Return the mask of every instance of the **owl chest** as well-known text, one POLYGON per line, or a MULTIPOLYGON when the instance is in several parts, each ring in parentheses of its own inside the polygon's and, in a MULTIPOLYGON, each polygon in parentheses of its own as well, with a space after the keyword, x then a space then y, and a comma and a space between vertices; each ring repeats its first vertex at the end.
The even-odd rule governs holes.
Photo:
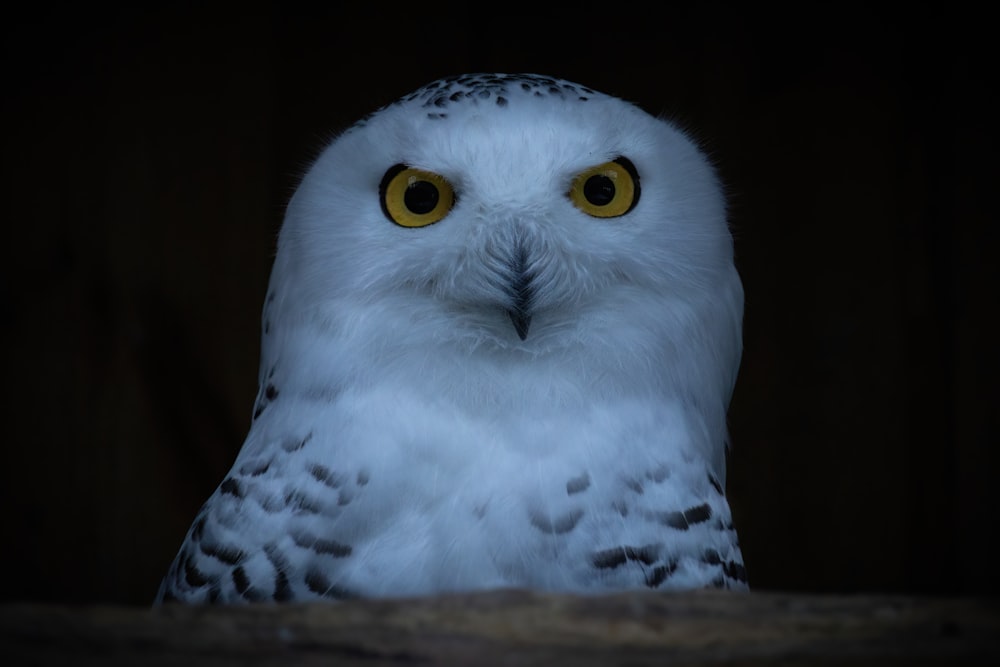
POLYGON ((591 577, 593 554, 601 548, 625 544, 652 544, 662 539, 663 527, 656 514, 667 508, 696 506, 707 485, 703 466, 689 454, 690 441, 684 421, 666 407, 631 403, 597 406, 588 411, 528 411, 518 414, 473 413, 438 401, 396 394, 349 401, 315 425, 307 444, 296 453, 304 486, 317 489, 315 470, 332 471, 342 479, 365 481, 348 496, 329 500, 329 515, 342 541, 352 544, 351 563, 344 563, 356 585, 373 594, 386 585, 401 593, 516 585, 572 589, 578 585, 562 578, 591 577))

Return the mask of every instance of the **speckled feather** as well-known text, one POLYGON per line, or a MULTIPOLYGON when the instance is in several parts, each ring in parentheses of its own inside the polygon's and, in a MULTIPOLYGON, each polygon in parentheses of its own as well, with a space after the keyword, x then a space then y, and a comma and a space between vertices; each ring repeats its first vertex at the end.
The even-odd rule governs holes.
POLYGON ((742 288, 734 267, 722 195, 712 169, 693 142, 671 125, 615 98, 566 81, 533 75, 479 74, 435 81, 360 121, 331 143, 308 172, 289 206, 264 307, 260 385, 249 434, 230 473, 201 508, 162 584, 156 601, 217 602, 280 601, 416 595, 505 587, 596 593, 625 589, 746 588, 746 575, 725 492, 726 412, 741 353, 742 288), (396 163, 433 171, 455 187, 455 205, 441 221, 423 228, 404 228, 388 220, 379 203, 381 178, 396 163), (613 219, 590 218, 566 196, 576 173, 614 158, 628 158, 643 186, 633 211, 613 219), (530 328, 517 332, 511 318, 512 307, 530 310, 530 328))

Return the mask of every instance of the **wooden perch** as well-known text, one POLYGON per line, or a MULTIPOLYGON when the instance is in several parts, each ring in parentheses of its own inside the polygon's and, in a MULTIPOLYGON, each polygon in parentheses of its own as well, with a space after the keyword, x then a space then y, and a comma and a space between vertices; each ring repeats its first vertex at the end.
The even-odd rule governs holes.
POLYGON ((336 604, 227 607, 191 607, 171 605, 154 610, 107 606, 82 607, 22 604, 0 605, 0 651, 5 664, 140 665, 456 665, 746 665, 945 665, 1000 664, 1000 603, 996 600, 811 596, 768 593, 736 594, 710 591, 679 594, 635 593, 592 598, 512 591, 404 600, 358 601, 336 604))

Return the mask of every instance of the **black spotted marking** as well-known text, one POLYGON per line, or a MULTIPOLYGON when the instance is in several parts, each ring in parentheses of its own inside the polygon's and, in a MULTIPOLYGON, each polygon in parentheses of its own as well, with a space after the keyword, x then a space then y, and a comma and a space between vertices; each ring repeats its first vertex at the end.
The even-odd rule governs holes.
POLYGON ((327 554, 337 558, 342 558, 350 556, 352 552, 352 546, 341 543, 331 539, 322 539, 309 533, 301 533, 292 536, 294 543, 300 547, 310 549, 319 554, 327 554))
POLYGON ((238 480, 232 477, 226 477, 219 487, 221 493, 224 495, 232 495, 238 499, 244 499, 245 494, 238 480))
POLYGON ((267 319, 265 319, 264 327, 264 331, 265 335, 270 333, 271 325, 271 321, 268 317, 267 319))
POLYGON ((745 568, 743 564, 736 561, 729 561, 723 565, 723 571, 726 576, 730 578, 743 583, 747 583, 747 576, 745 568))
POLYGON ((356 484, 359 486, 364 486, 368 484, 370 480, 370 476, 368 472, 364 470, 362 470, 357 473, 356 480, 356 484))
POLYGON ((292 589, 286 572, 289 568, 288 560, 278 549, 273 543, 265 546, 264 549, 265 554, 275 571, 274 590, 271 597, 276 601, 280 602, 292 600, 294 597, 294 593, 292 589))
POLYGON ((642 484, 639 480, 630 477, 629 478, 625 478, 624 482, 627 488, 628 488, 637 494, 641 495, 645 492, 642 484))
POLYGON ((265 512, 272 514, 283 511, 287 506, 287 502, 272 494, 256 493, 251 496, 261 507, 265 512))
POLYGON ((584 514, 583 509, 575 509, 559 517, 553 519, 538 512, 533 512, 530 516, 531 524, 544 533, 552 535, 558 535, 568 533, 574 529, 584 514))
POLYGON ((714 529, 723 532, 734 532, 735 528, 733 524, 731 519, 727 521, 722 517, 718 517, 712 526, 714 529))
POLYGON ((232 570, 231 575, 234 585, 238 593, 244 598, 250 601, 262 601, 267 597, 257 589, 251 585, 250 580, 243 567, 239 566, 232 570))
POLYGON ((245 464, 240 468, 239 473, 244 476, 249 476, 256 477, 265 474, 269 469, 272 461, 270 459, 265 461, 252 461, 245 464))
POLYGON ((302 449, 311 439, 313 434, 310 432, 303 438, 289 438, 282 442, 281 446, 284 451, 289 452, 293 452, 302 449))
POLYGON ((208 593, 207 601, 211 604, 215 604, 219 602, 221 598, 221 587, 219 583, 215 581, 210 587, 208 593))
POLYGON ((717 550, 708 548, 705 551, 701 557, 702 562, 711 565, 721 565, 722 561, 721 557, 717 550))
POLYGON ((183 562, 183 566, 185 581, 190 587, 200 587, 209 583, 210 578, 198 569, 193 562, 193 558, 189 552, 185 557, 183 562))
POLYGON ((646 585, 650 588, 656 588, 675 572, 678 566, 677 562, 671 562, 667 564, 655 567, 651 572, 646 575, 646 585))
POLYGON ((719 480, 713 475, 710 472, 708 475, 708 480, 711 485, 721 496, 725 496, 724 490, 719 480))
POLYGON ((660 558, 661 545, 652 544, 637 548, 629 547, 625 547, 626 556, 631 560, 636 560, 646 565, 650 565, 660 558))
POLYGON ((338 542, 334 540, 316 539, 312 547, 314 551, 320 554, 328 554, 334 557, 339 558, 350 556, 352 552, 352 547, 338 542))
POLYGON ((291 588, 288 578, 285 572, 281 570, 276 570, 274 592, 272 596, 276 602, 286 602, 294 599, 294 593, 291 588))
POLYGON ((200 515, 193 524, 191 531, 191 539, 196 542, 201 540, 203 536, 207 518, 205 515, 200 515))
POLYGON ((293 490, 286 493, 284 498, 285 502, 285 506, 298 513, 317 514, 321 513, 322 509, 322 503, 316 499, 309 496, 300 491, 293 490))
POLYGON ((705 588, 711 588, 724 589, 728 588, 726 580, 724 576, 719 576, 715 578, 705 588))
MULTIPOLYGON (((274 371, 273 365, 268 375, 268 383, 263 387, 263 391, 259 393, 255 407, 253 416, 253 420, 257 419, 274 399, 280 394, 275 386, 270 381, 274 371)), ((267 326, 269 327, 269 322, 267 326)))
POLYGON ((208 544, 202 543, 198 545, 201 552, 220 561, 230 565, 235 565, 245 559, 245 553, 237 547, 231 545, 213 544, 208 544))
POLYGON ((341 487, 347 479, 345 475, 335 473, 325 466, 318 464, 311 464, 308 468, 308 472, 313 478, 327 486, 336 489, 341 487))
POLYGON ((306 572, 304 580, 308 589, 313 592, 322 596, 333 599, 340 600, 356 598, 357 596, 349 591, 341 587, 332 584, 325 574, 317 570, 313 569, 306 572))
POLYGON ((623 501, 618 501, 613 501, 611 504, 612 509, 616 511, 623 517, 628 517, 629 511, 627 504, 623 501))
POLYGON ((594 566, 600 569, 611 569, 616 568, 626 563, 628 559, 623 548, 618 548, 602 551, 597 553, 592 556, 592 562, 594 566))
POLYGON ((660 545, 653 544, 640 547, 626 546, 600 551, 592 555, 592 562, 595 567, 601 569, 611 569, 619 567, 629 561, 637 561, 645 565, 651 565, 659 559, 661 549, 660 545))
POLYGON ((241 565, 232 570, 231 575, 236 590, 243 596, 250 587, 250 581, 245 570, 241 565))
POLYGON ((669 527, 681 530, 687 530, 690 526, 707 521, 712 515, 711 507, 707 503, 701 505, 695 506, 681 512, 662 512, 657 515, 658 520, 669 527))
POLYGON ((276 370, 276 364, 272 364, 268 371, 267 376, 268 379, 272 379, 274 377, 276 370))
POLYGON ((566 490, 568 495, 573 495, 585 491, 590 487, 591 481, 588 473, 583 473, 582 475, 569 479, 566 484, 566 490))
POLYGON ((530 74, 501 74, 484 73, 449 77, 432 82, 367 115, 354 124, 351 130, 363 127, 382 110, 406 104, 417 103, 425 110, 429 119, 440 120, 446 117, 445 110, 457 105, 475 105, 492 100, 497 107, 503 108, 515 103, 515 97, 551 98, 561 100, 573 100, 583 103, 596 93, 589 88, 558 79, 530 74))

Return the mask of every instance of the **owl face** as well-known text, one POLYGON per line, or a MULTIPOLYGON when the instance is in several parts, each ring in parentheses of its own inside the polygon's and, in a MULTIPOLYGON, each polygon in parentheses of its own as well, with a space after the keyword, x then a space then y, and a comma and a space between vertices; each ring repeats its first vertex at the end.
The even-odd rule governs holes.
POLYGON ((501 348, 539 350, 572 343, 585 333, 615 329, 615 317, 632 317, 631 325, 640 325, 643 315, 629 312, 628 304, 647 304, 650 296, 684 303, 706 298, 732 273, 732 250, 719 187, 710 167, 691 141, 674 127, 625 102, 569 82, 528 75, 478 75, 436 81, 372 115, 337 138, 311 167, 290 205, 279 246, 278 267, 295 286, 300 307, 343 314, 343 303, 366 304, 414 331, 433 320, 435 337, 501 348))

